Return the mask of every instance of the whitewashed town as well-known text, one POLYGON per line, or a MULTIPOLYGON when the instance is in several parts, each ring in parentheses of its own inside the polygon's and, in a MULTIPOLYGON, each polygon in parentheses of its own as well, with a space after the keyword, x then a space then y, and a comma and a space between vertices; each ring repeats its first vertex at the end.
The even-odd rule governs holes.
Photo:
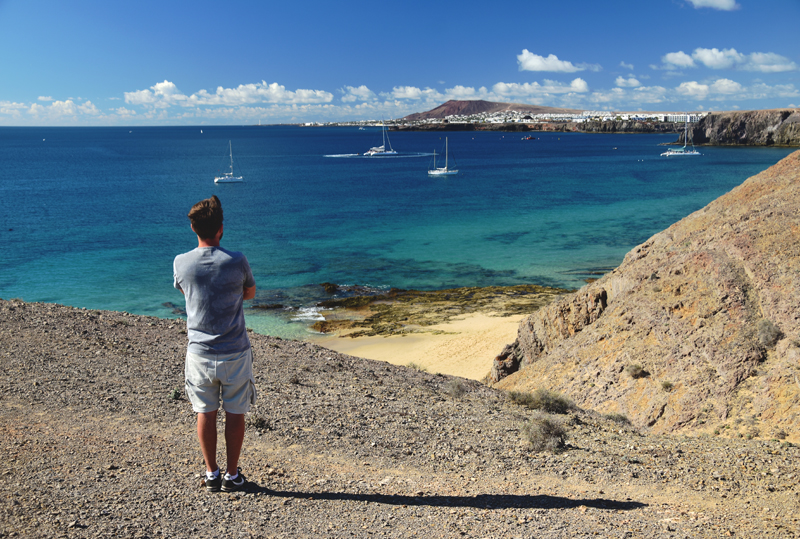
MULTIPOLYGON (((527 112, 514 110, 488 113, 481 113, 469 115, 453 115, 442 118, 429 118, 417 120, 399 119, 386 119, 385 123, 391 125, 420 126, 444 124, 501 124, 518 123, 529 124, 555 122, 563 122, 582 123, 592 121, 621 121, 686 122, 695 123, 710 113, 708 112, 678 113, 674 112, 632 112, 594 111, 589 110, 573 113, 549 113, 533 114, 527 112)), ((382 125, 380 120, 320 123, 310 122, 303 125, 309 126, 335 125, 372 126, 382 125)))

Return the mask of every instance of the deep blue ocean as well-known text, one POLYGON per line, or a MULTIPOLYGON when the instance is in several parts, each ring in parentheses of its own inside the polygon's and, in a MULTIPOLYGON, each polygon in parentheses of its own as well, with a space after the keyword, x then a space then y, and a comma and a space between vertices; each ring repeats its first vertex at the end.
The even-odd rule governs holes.
POLYGON ((193 203, 216 193, 224 204, 225 224, 224 247, 246 253, 258 283, 256 303, 285 305, 285 309, 247 312, 248 325, 260 332, 291 338, 309 337, 308 321, 317 315, 313 305, 326 296, 319 283, 424 289, 530 283, 578 289, 593 272, 617 266, 629 250, 792 152, 789 148, 701 148, 701 157, 660 157, 661 143, 675 140, 677 135, 602 135, 543 133, 534 141, 521 141, 521 134, 489 132, 389 132, 397 157, 344 157, 381 144, 380 128, 271 126, 221 127, 85 128, 0 128, 1 197, 0 296, 173 318, 175 306, 183 306, 183 296, 171 286, 173 256, 197 246, 186 215, 193 203), (432 152, 443 153, 445 135, 459 176, 428 177, 432 152), (213 176, 228 169, 228 141, 232 143, 235 172, 244 174, 244 184, 216 185, 213 176))

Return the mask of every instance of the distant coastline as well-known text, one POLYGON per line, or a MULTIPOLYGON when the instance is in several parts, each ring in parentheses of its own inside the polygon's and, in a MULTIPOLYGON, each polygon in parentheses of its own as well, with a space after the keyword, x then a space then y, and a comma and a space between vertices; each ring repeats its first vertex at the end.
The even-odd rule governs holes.
MULTIPOLYGON (((684 126, 688 120, 692 140, 695 145, 723 146, 771 146, 800 147, 800 110, 791 108, 764 110, 717 112, 640 112, 584 111, 522 104, 451 100, 429 111, 411 114, 401 119, 386 121, 387 129, 398 131, 488 131, 511 132, 563 132, 617 134, 674 133, 679 137, 670 144, 684 144, 684 126)), ((304 125, 368 126, 381 125, 385 122, 352 122, 317 123, 304 125)))

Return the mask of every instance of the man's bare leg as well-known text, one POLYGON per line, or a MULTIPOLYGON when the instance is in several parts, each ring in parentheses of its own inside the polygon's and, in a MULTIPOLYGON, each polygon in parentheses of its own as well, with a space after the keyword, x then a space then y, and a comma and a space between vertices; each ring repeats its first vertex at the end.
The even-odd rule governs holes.
POLYGON ((197 432, 201 450, 205 461, 208 472, 216 472, 218 469, 216 458, 217 440, 217 428, 216 424, 217 416, 217 410, 212 412, 202 413, 198 413, 197 424, 197 432))
POLYGON ((237 473, 238 463, 245 433, 245 414, 234 414, 226 412, 225 429, 225 433, 227 456, 227 469, 228 473, 233 472, 232 476, 237 473))

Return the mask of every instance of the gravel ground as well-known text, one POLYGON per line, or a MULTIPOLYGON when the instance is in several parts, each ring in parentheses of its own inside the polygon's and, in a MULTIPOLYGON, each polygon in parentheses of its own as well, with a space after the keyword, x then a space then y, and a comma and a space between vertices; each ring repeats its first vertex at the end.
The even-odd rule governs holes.
POLYGON ((206 493, 199 482, 204 468, 195 433, 195 416, 183 394, 185 322, 0 299, 0 356, 6 364, 0 376, 0 440, 8 464, 0 476, 0 537, 479 537, 483 538, 670 537, 795 537, 800 535, 800 447, 778 441, 651 435, 590 412, 577 410, 561 416, 569 432, 566 447, 558 453, 532 451, 521 428, 536 413, 512 403, 504 394, 476 382, 342 355, 314 345, 252 334, 259 401, 249 416, 241 467, 250 484, 244 493, 206 493))

